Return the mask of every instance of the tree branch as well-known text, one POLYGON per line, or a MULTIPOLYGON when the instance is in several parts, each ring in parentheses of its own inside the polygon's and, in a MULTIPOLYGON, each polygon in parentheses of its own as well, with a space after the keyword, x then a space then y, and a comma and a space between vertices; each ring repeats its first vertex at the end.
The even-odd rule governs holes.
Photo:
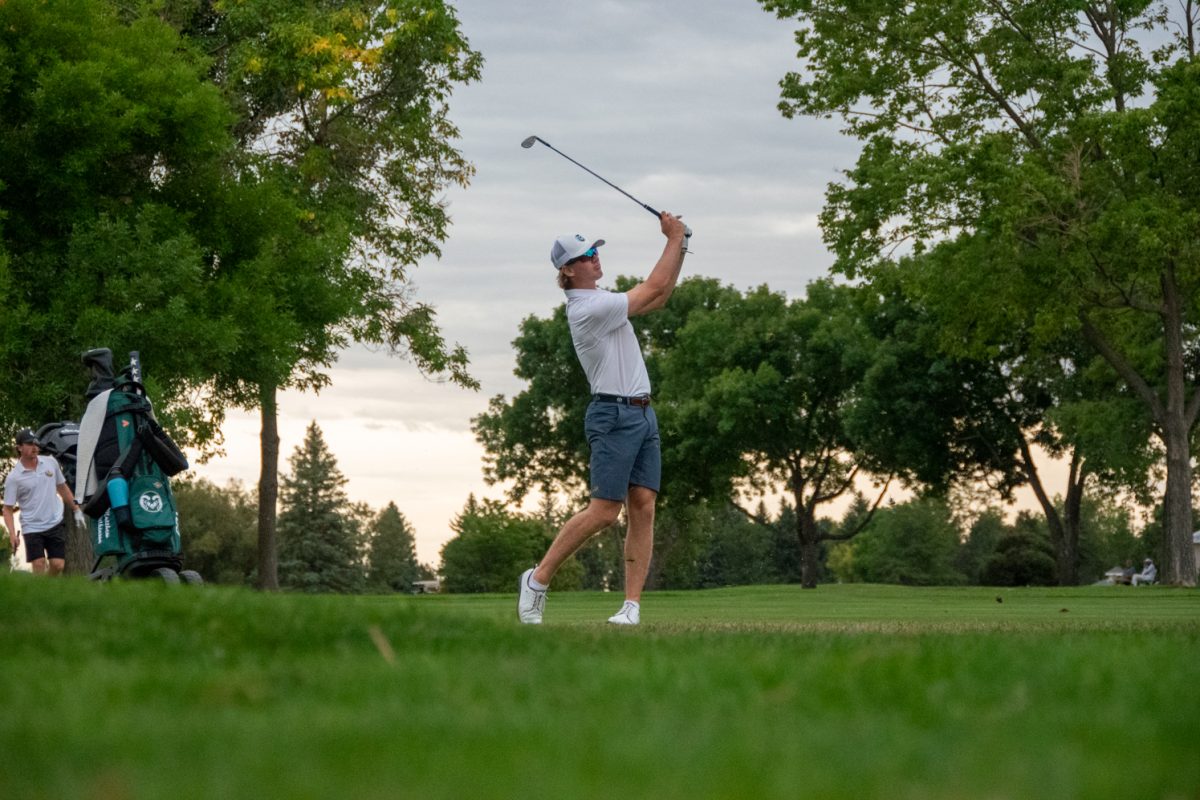
POLYGON ((1188 52, 1189 56, 1193 58, 1196 56, 1195 31, 1196 17, 1194 0, 1186 0, 1185 8, 1186 28, 1186 36, 1188 52))
POLYGON ((757 515, 752 513, 743 507, 738 503, 732 499, 729 499, 729 504, 736 510, 740 512, 753 522, 761 524, 762 520, 757 515))
MULTIPOLYGON (((1106 52, 1105 59, 1110 67, 1113 60, 1119 53, 1119 46, 1116 40, 1117 22, 1112 4, 1108 3, 1108 11, 1101 11, 1093 6, 1086 6, 1083 11, 1093 30, 1104 46, 1106 52), (1108 26, 1104 25, 1107 20, 1108 26)), ((1124 94, 1109 79, 1117 112, 1125 111, 1125 101, 1124 94)))
POLYGON ((1129 308, 1158 315, 1163 313, 1162 305, 1154 305, 1143 301, 1134 296, 1132 292, 1119 285, 1114 277, 1109 274, 1100 258, 1090 246, 1085 245, 1086 250, 1101 278, 1106 282, 1110 284, 1121 298, 1122 305, 1129 308))
POLYGON ((820 537, 820 540, 831 541, 844 541, 849 539, 861 532, 873 517, 881 504, 888 490, 891 481, 894 477, 894 473, 888 476, 876 500, 866 515, 853 530, 847 533, 835 534, 825 534, 820 537))
POLYGON ((1048 519, 1057 517, 1057 511, 1046 492, 1039 475, 1027 440, 1023 432, 1019 437, 1019 446, 1022 458, 1022 469, 1025 473, 1030 486, 1048 519))
POLYGON ((1197 388, 1188 402, 1186 407, 1185 414, 1186 423, 1189 430, 1196 424, 1197 418, 1200 413, 1200 388, 1197 388))
MULTIPOLYGON (((894 120, 893 124, 898 127, 918 133, 924 134, 936 137, 944 142, 947 141, 935 131, 931 129, 924 128, 914 124, 898 120, 894 120)), ((882 119, 886 116, 884 114, 853 109, 846 109, 844 112, 845 116, 864 117, 870 119, 882 119)))
POLYGON ((1042 142, 1030 125, 1011 104, 1008 100, 990 80, 984 67, 973 52, 969 54, 970 64, 965 63, 959 59, 946 42, 936 37, 932 37, 939 47, 943 58, 975 79, 986 94, 992 98, 1016 125, 1031 146, 1039 150, 1043 148, 1042 142))
POLYGON ((1159 397, 1132 365, 1120 354, 1115 350, 1103 335, 1094 325, 1082 309, 1078 315, 1081 322, 1083 335, 1090 345, 1095 348, 1148 407, 1156 423, 1165 430, 1166 412, 1159 397))
POLYGON ((851 486, 861 466, 856 463, 847 477, 836 490, 821 494, 814 492, 813 502, 814 506, 832 500, 841 495, 851 486))

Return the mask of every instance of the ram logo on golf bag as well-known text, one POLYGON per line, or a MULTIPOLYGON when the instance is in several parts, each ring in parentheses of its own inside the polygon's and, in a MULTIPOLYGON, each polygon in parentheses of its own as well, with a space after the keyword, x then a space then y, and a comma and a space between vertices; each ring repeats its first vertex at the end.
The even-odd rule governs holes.
POLYGON ((161 496, 153 492, 148 492, 140 497, 138 502, 142 509, 149 513, 157 513, 161 511, 163 507, 163 500, 161 496))

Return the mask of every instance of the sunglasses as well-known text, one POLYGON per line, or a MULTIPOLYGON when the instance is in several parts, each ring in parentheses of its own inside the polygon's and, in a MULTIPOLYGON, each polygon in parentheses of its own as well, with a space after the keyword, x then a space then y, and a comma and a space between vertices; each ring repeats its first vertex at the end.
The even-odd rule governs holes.
POLYGON ((573 264, 585 260, 589 260, 597 256, 597 248, 593 247, 588 250, 582 255, 572 259, 569 261, 564 266, 573 264))

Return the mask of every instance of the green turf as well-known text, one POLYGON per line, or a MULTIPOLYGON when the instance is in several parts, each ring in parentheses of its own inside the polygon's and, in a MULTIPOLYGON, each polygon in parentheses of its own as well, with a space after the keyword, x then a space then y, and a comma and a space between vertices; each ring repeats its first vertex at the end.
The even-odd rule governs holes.
POLYGON ((1059 798, 1200 797, 1200 592, 1152 587, 1092 587, 1064 590, 911 589, 874 586, 770 587, 647 594, 641 629, 611 629, 602 621, 620 605, 613 594, 551 593, 544 627, 517 626, 514 596, 312 597, 126 583, 106 585, 0 576, 0 658, 7 680, 0 684, 0 798, 477 798, 682 798, 715 797, 1059 798))

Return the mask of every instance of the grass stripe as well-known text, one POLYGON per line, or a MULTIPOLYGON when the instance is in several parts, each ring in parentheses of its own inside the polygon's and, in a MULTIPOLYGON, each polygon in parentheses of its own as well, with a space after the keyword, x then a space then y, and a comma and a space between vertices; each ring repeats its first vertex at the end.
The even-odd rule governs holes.
POLYGON ((0 579, 0 650, 10 680, 0 685, 0 742, 10 756, 0 771, 0 798, 313 797, 934 797, 1200 797, 1200 700, 1200 593, 1155 587, 998 590, 866 586, 764 587, 647 594, 640 630, 613 629, 603 623, 620 599, 600 593, 551 593, 545 625, 533 629, 515 624, 515 595, 422 597, 261 595, 243 590, 37 580, 11 575, 0 579))

